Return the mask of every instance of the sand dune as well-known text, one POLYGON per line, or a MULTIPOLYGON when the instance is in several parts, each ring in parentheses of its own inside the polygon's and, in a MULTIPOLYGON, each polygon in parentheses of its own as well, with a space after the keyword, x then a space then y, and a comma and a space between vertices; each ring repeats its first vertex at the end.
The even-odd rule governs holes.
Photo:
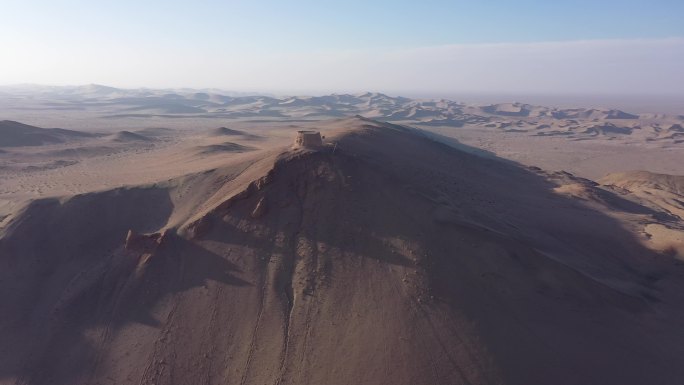
POLYGON ((255 149, 254 148, 230 142, 223 142, 225 143, 207 145, 201 146, 196 147, 197 153, 203 155, 208 155, 220 153, 241 152, 251 151, 255 149))
POLYGON ((681 124, 672 124, 671 126, 667 128, 667 131, 670 132, 684 133, 684 126, 683 128, 681 124))
POLYGON ((524 105, 517 103, 511 103, 509 104, 498 104, 482 107, 482 111, 487 113, 505 116, 528 116, 530 113, 530 106, 524 105))
POLYGON ((248 140, 261 139, 258 135, 251 134, 243 131, 232 129, 225 127, 220 127, 210 131, 209 134, 211 136, 238 136, 248 140))
POLYGON ((169 128, 159 127, 149 127, 147 128, 141 129, 136 131, 135 133, 142 135, 151 137, 162 136, 167 136, 172 135, 174 134, 174 130, 169 128))
POLYGON ((559 119, 587 119, 591 120, 596 119, 638 119, 639 116, 622 111, 613 109, 609 110, 587 109, 576 108, 574 109, 560 109, 552 112, 551 115, 559 119))
POLYGON ((121 131, 117 133, 110 136, 110 140, 116 142, 148 142, 152 140, 152 139, 146 136, 136 133, 128 131, 121 131))
POLYGON ((13 147, 38 146, 48 144, 63 143, 70 140, 91 137, 92 135, 87 133, 70 130, 59 129, 57 128, 46 129, 28 125, 13 121, 4 120, 0 122, 0 147, 13 147))
POLYGON ((633 130, 627 127, 619 127, 613 124, 609 123, 605 123, 600 125, 595 125, 588 127, 583 130, 583 133, 593 135, 611 135, 615 134, 622 135, 629 135, 633 130))
POLYGON ((605 117, 605 119, 638 119, 640 115, 631 114, 623 111, 617 110, 609 110, 605 117))
MULTIPOLYGON (((570 125, 578 126, 580 132, 595 126, 612 125, 622 135, 638 126, 644 129, 637 133, 647 139, 674 142, 681 139, 658 134, 658 129, 683 124, 684 119, 677 115, 653 114, 635 114, 612 108, 568 108, 533 105, 519 102, 491 104, 482 106, 443 99, 414 99, 377 93, 347 94, 336 94, 320 96, 291 96, 279 97, 256 95, 229 95, 199 90, 120 90, 99 86, 90 86, 85 88, 65 89, 61 93, 56 89, 51 92, 32 96, 31 100, 21 100, 20 111, 30 102, 32 111, 63 109, 81 114, 86 112, 116 120, 141 119, 166 119, 181 120, 204 119, 261 119, 275 121, 286 119, 324 119, 360 115, 397 123, 423 125, 427 127, 500 127, 518 123, 518 128, 507 128, 504 132, 516 132, 521 135, 542 136, 559 136, 545 133, 538 134, 530 132, 535 126, 544 125, 555 126, 556 131, 571 132, 570 125), (517 119, 516 123, 506 119, 517 119)), ((9 97, 14 92, 22 98, 25 93, 9 89, 9 97)), ((571 140, 577 139, 577 133, 565 134, 571 140)), ((10 103, 17 103, 12 99, 6 99, 10 103)), ((612 141, 612 135, 605 138, 612 141)))
POLYGON ((129 113, 147 114, 151 115, 162 114, 186 114, 203 113, 207 111, 203 109, 198 107, 179 105, 175 104, 171 104, 157 103, 159 104, 154 104, 136 107, 133 107, 122 110, 122 112, 129 113))
MULTIPOLYGON (((628 224, 666 214, 657 207, 639 205, 628 196, 565 173, 554 174, 457 149, 433 135, 395 125, 357 118, 320 123, 329 145, 320 151, 283 147, 226 160, 222 166, 148 185, 34 201, 4 220, 0 235, 0 291, 14 294, 0 297, 0 331, 0 346, 13 346, 0 351, 0 381, 40 384, 146 383, 327 384, 609 384, 676 383, 684 374, 682 269, 669 254, 650 250, 628 224)), ((678 182, 657 182, 679 187, 678 182)))
POLYGON ((81 146, 70 148, 46 151, 41 154, 47 158, 63 158, 61 157, 78 158, 106 155, 118 150, 114 147, 98 145, 91 146, 81 146))

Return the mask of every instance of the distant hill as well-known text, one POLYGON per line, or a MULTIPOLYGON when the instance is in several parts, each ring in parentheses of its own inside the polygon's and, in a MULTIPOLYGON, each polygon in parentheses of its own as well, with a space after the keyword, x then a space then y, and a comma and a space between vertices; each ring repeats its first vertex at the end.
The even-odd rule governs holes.
POLYGON ((211 136, 239 136, 245 139, 257 139, 261 138, 260 136, 248 133, 244 131, 232 129, 225 127, 220 127, 210 131, 209 134, 211 136))
POLYGON ((152 140, 152 139, 141 134, 128 131, 120 131, 110 137, 110 140, 117 142, 147 142, 152 140))
POLYGON ((0 147, 13 147, 36 146, 63 143, 72 140, 85 138, 95 136, 92 134, 70 130, 55 128, 46 129, 8 120, 0 121, 0 147))
MULTIPOLYGON (((474 104, 445 99, 415 99, 372 92, 353 94, 335 94, 316 96, 289 95, 281 96, 238 94, 212 89, 120 89, 98 85, 74 87, 38 87, 21 89, 0 87, 5 97, 30 98, 32 103, 45 110, 60 109, 92 112, 108 119, 150 118, 215 120, 222 122, 239 119, 260 121, 289 119, 311 121, 360 115, 371 119, 407 125, 449 127, 454 128, 467 127, 500 130, 525 136, 551 136, 564 137, 570 140, 611 140, 630 137, 640 140, 675 144, 684 142, 684 116, 645 113, 637 114, 616 109, 612 106, 593 108, 547 106, 516 102, 489 104, 474 104)), ((235 130, 218 128, 209 135, 239 135, 235 130)), ((242 133, 243 139, 258 139, 251 134, 242 133)))

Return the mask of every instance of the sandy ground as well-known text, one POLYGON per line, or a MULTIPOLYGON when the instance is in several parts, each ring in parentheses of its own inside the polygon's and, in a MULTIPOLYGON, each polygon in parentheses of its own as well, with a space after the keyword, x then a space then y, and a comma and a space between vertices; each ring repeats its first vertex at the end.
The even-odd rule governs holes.
POLYGON ((250 152, 266 149, 291 141, 292 127, 283 129, 291 124, 276 125, 266 124, 258 126, 231 123, 231 127, 247 126, 250 132, 259 138, 246 138, 239 136, 214 135, 213 128, 200 128, 192 130, 165 130, 156 135, 147 135, 151 140, 147 142, 128 141, 116 142, 111 140, 110 136, 71 143, 6 149, 0 156, 0 211, 6 214, 31 199, 53 196, 66 196, 130 185, 148 184, 163 181, 190 173, 214 168, 225 163, 227 158, 240 159, 250 152), (233 143, 245 146, 245 150, 218 148, 212 150, 211 146, 220 146, 226 143, 233 143))
POLYGON ((460 128, 444 127, 430 127, 429 130, 457 140, 465 144, 491 152, 503 158, 531 166, 557 171, 564 170, 582 177, 597 180, 611 173, 635 170, 644 170, 659 173, 684 175, 684 144, 670 144, 650 143, 629 138, 608 140, 602 139, 576 141, 561 137, 529 136, 478 127, 464 127, 460 128))

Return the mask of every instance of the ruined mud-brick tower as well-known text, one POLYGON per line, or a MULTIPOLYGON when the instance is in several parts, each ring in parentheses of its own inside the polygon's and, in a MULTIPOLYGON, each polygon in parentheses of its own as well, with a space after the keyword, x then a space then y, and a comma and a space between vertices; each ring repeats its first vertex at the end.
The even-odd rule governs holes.
POLYGON ((300 148, 319 148, 323 145, 321 136, 319 132, 315 131, 298 131, 296 136, 294 146, 300 148))

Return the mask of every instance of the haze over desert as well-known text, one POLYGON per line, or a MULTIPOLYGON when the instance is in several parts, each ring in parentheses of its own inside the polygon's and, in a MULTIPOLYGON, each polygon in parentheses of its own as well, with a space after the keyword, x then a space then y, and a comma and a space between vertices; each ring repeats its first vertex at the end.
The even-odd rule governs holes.
POLYGON ((664 0, 550 3, 533 0, 518 2, 336 2, 204 2, 196 4, 121 1, 109 4, 70 0, 59 4, 37 0, 4 4, 0 35, 4 56, 0 63, 0 385, 190 384, 281 385, 455 385, 678 385, 684 378, 684 111, 682 4, 664 0))

